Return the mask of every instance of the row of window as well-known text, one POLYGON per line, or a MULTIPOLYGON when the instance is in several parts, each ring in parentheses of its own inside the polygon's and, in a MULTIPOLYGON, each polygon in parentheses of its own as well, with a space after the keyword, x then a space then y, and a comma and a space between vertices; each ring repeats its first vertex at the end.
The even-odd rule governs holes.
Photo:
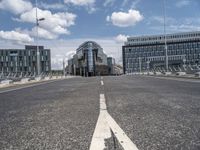
MULTIPOLYGON (((36 61, 37 57, 35 56, 27 56, 29 57, 25 56, 9 56, 11 57, 5 56, 1 56, 0 59, 1 62, 7 61, 5 62, 12 61, 25 61, 29 60, 32 61, 36 61)), ((49 59, 49 57, 47 56, 40 56, 42 62, 43 61, 48 61, 49 59)))
MULTIPOLYGON (((0 50, 0 54, 1 56, 6 55, 14 56, 18 55, 23 56, 23 55, 27 56, 25 55, 32 56, 32 55, 36 56, 37 52, 36 54, 36 50, 20 50, 16 51, 16 50, 11 51, 7 50, 0 50)), ((45 50, 44 50, 40 51, 41 56, 42 55, 44 55, 48 56, 50 52, 51 51, 45 50)))
MULTIPOLYGON (((145 37, 141 37, 129 38, 128 41, 136 42, 143 41, 147 41, 160 40, 165 39, 165 36, 163 35, 161 36, 157 36, 145 37)), ((167 35, 166 38, 169 39, 185 38, 198 37, 200 37, 200 33, 190 33, 188 34, 181 34, 167 35)))
MULTIPOLYGON (((188 49, 188 50, 190 49, 194 49, 199 50, 200 48, 200 42, 196 43, 195 42, 193 43, 189 43, 177 44, 173 44, 167 45, 168 50, 177 50, 188 49)), ((164 46, 165 45, 157 45, 155 46, 149 46, 135 47, 125 48, 125 51, 128 52, 137 52, 152 51, 156 50, 159 51, 157 50, 163 51, 165 49, 164 46)))
MULTIPOLYGON (((125 53, 125 57, 128 58, 132 58, 137 57, 135 58, 142 57, 147 57, 160 56, 164 56, 165 54, 165 52, 160 52, 154 51, 156 52, 146 53, 125 53)), ((168 51, 168 55, 183 55, 187 56, 188 55, 195 55, 200 56, 200 53, 196 53, 191 51, 182 52, 184 51, 168 51)))
MULTIPOLYGON (((163 56, 161 57, 149 57, 151 58, 141 57, 140 59, 138 58, 127 58, 125 59, 126 63, 127 64, 134 63, 136 64, 140 62, 141 60, 141 62, 145 62, 147 63, 153 61, 164 61, 165 59, 165 57, 163 56)), ((172 56, 168 57, 169 62, 170 61, 173 60, 171 61, 176 60, 181 60, 181 61, 185 60, 186 63, 192 61, 196 61, 200 60, 200 57, 197 55, 189 55, 185 57, 186 56, 180 55, 176 55, 178 56, 172 56)))

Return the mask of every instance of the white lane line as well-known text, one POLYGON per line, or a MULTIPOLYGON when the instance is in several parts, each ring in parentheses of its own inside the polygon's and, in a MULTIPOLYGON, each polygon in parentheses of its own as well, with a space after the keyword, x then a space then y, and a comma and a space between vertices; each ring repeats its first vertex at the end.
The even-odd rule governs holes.
MULTIPOLYGON (((0 91, 0 94, 14 91, 23 89, 37 86, 51 83, 58 81, 61 81, 59 80, 53 80, 55 81, 45 82, 44 82, 32 85, 25 86, 17 88, 6 90, 0 91)), ((62 80, 63 80, 63 79, 62 78, 62 80)))
POLYGON ((107 121, 111 129, 121 145, 124 149, 125 150, 138 150, 138 148, 136 146, 125 133, 116 122, 110 115, 110 114, 107 113, 107 117, 106 115, 107 121))
POLYGON ((101 81, 101 85, 104 85, 104 83, 105 82, 101 81))
POLYGON ((90 150, 104 150, 104 148, 106 148, 104 139, 107 139, 111 137, 111 134, 110 129, 107 122, 106 118, 107 112, 106 107, 104 94, 100 94, 100 112, 97 123, 95 129, 92 139, 91 145, 90 146, 90 150))
POLYGON ((105 143, 105 139, 111 138, 111 134, 110 130, 112 130, 124 150, 138 150, 138 148, 136 146, 125 133, 116 122, 109 114, 107 111, 106 101, 105 96, 104 94, 100 94, 100 112, 99 116, 95 129, 92 139, 92 141, 90 146, 90 150, 103 150, 106 148, 105 143))

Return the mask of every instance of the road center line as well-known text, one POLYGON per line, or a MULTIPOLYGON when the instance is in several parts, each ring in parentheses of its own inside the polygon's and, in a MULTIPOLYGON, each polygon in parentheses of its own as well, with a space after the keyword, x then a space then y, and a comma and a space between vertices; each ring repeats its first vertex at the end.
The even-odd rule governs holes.
POLYGON ((104 94, 100 94, 100 112, 97 122, 94 133, 92 139, 91 145, 90 146, 90 150, 103 150, 105 147, 105 143, 104 139, 107 139, 111 137, 111 134, 110 129, 108 125, 108 123, 106 119, 107 112, 107 108, 106 106, 104 94))
POLYGON ((104 85, 104 83, 105 82, 101 81, 101 85, 104 85))
POLYGON ((105 96, 104 94, 100 94, 100 112, 97 123, 95 129, 92 139, 90 147, 90 150, 104 150, 106 147, 105 143, 105 139, 111 138, 111 130, 112 130, 119 142, 124 149, 125 150, 138 150, 138 148, 136 146, 125 133, 116 122, 110 115, 107 111, 106 101, 105 96))

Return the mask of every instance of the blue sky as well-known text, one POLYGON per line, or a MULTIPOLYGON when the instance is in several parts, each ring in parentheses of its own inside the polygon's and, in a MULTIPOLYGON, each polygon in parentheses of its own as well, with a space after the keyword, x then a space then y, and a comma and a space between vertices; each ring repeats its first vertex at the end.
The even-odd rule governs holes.
MULTIPOLYGON (((79 45, 87 40, 93 40, 100 44, 108 55, 116 58, 117 62, 121 63, 121 47, 128 36, 146 35, 153 34, 163 34, 163 0, 38 0, 38 16, 46 19, 40 23, 39 34, 40 39, 39 43, 51 49, 52 53, 52 68, 60 68, 62 65, 62 59, 65 58, 66 60, 72 56, 79 45)), ((35 0, 0 0, 0 48, 22 48, 24 44, 35 44, 35 0)), ((167 28, 167 33, 194 31, 200 30, 200 0, 166 0, 167 28)))

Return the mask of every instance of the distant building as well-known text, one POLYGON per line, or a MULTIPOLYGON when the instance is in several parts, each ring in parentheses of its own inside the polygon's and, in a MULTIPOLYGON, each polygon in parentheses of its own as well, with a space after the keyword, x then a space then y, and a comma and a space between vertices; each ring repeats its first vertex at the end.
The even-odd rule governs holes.
POLYGON ((108 74, 110 75, 114 75, 115 73, 115 59, 111 57, 109 57, 107 58, 108 68, 108 74))
MULTIPOLYGON (((165 41, 164 43, 165 36, 163 35, 157 35, 153 36, 147 36, 133 37, 129 37, 122 48, 123 65, 123 69, 124 73, 128 73, 135 72, 150 70, 150 71, 163 70, 165 69, 165 41)), ((177 70, 186 66, 196 66, 200 65, 200 32, 189 32, 185 33, 169 34, 166 36, 167 40, 168 57, 169 63, 169 71, 177 70)))
MULTIPOLYGON (((35 46, 30 46, 26 45, 25 48, 26 49, 0 49, 0 73, 5 75, 9 75, 10 74, 18 76, 21 75, 36 75, 37 73, 37 47, 35 46)), ((50 49, 44 49, 44 47, 43 46, 39 46, 40 56, 40 65, 41 73, 48 74, 46 73, 50 73, 51 69, 51 56, 50 49)))
POLYGON ((89 76, 102 75, 107 75, 108 73, 107 55, 103 52, 103 50, 101 46, 95 42, 91 41, 87 41, 80 45, 72 59, 68 60, 68 67, 69 71, 68 72, 73 75, 89 76))

